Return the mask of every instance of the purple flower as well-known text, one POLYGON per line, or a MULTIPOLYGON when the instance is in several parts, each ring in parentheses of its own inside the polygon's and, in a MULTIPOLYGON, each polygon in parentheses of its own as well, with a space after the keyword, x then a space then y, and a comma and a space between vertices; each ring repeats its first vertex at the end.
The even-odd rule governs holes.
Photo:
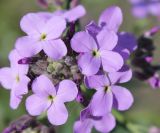
POLYGON ((103 116, 94 116, 92 115, 89 107, 88 107, 82 111, 81 114, 80 120, 75 122, 74 127, 74 133, 91 133, 93 127, 95 127, 96 130, 102 133, 107 133, 111 131, 115 126, 115 119, 111 113, 106 114, 103 116))
POLYGON ((116 46, 118 39, 116 34, 115 33, 115 32, 105 29, 98 33, 98 34, 96 37, 96 41, 93 36, 86 32, 79 32, 75 34, 71 41, 71 45, 72 49, 78 53, 80 53, 80 58, 79 56, 78 64, 83 74, 88 75, 93 75, 97 73, 102 65, 104 71, 105 70, 107 72, 114 72, 119 70, 123 65, 123 59, 119 53, 115 52, 112 51, 115 46, 116 46))
POLYGON ((113 107, 121 111, 129 109, 133 102, 133 98, 131 93, 125 88, 114 84, 121 83, 123 83, 128 81, 131 79, 132 75, 132 74, 131 70, 124 67, 122 71, 111 73, 110 72, 108 76, 104 75, 98 75, 90 76, 86 78, 86 83, 89 88, 93 88, 96 89, 96 93, 94 94, 90 103, 91 108, 93 116, 101 116, 107 113, 107 112, 111 112, 112 107, 113 107))
POLYGON ((86 14, 86 11, 84 7, 85 6, 79 5, 75 7, 67 11, 68 10, 62 10, 56 11, 52 13, 48 12, 42 12, 36 13, 41 17, 42 17, 47 20, 51 18, 51 17, 58 16, 63 18, 66 19, 67 22, 72 22, 77 20, 82 17, 86 14))
POLYGON ((157 73, 152 76, 152 77, 148 79, 148 83, 150 84, 153 89, 159 88, 160 86, 160 79, 158 74, 157 73))
POLYGON ((144 18, 148 16, 148 15, 159 16, 160 16, 160 1, 158 0, 129 0, 132 5, 132 12, 135 17, 140 18, 144 18))
POLYGON ((66 55, 67 51, 67 49, 63 41, 60 39, 59 38, 62 34, 66 27, 66 21, 61 17, 56 16, 49 18, 51 19, 46 20, 35 13, 29 13, 23 17, 20 23, 21 28, 26 34, 27 32, 27 36, 22 37, 17 40, 16 43, 16 48, 20 54, 24 56, 25 57, 29 57, 37 54, 42 50, 51 58, 55 60, 61 59, 62 57, 66 55))
POLYGON ((30 79, 25 75, 29 72, 28 71, 29 66, 27 65, 20 65, 18 64, 18 60, 22 58, 15 49, 11 51, 9 55, 9 58, 11 65, 10 67, 5 67, 0 69, 0 82, 4 88, 11 90, 11 94, 10 103, 11 108, 16 109, 20 103, 22 99, 22 96, 28 93, 28 84, 30 81, 30 79))
POLYGON ((111 30, 117 32, 119 28, 122 23, 123 19, 123 15, 121 9, 117 6, 112 6, 108 8, 103 11, 100 16, 98 23, 98 25, 93 21, 92 21, 85 27, 89 34, 90 34, 94 37, 96 37, 96 36, 102 29, 106 29, 111 30))
POLYGON ((75 83, 73 81, 69 80, 64 80, 60 82, 58 86, 55 88, 51 81, 45 76, 43 75, 41 75, 33 81, 32 88, 32 90, 34 94, 28 97, 26 101, 26 108, 29 113, 30 114, 34 116, 40 115, 42 113, 46 111, 47 111, 48 120, 54 125, 60 125, 64 124, 67 120, 68 116, 68 113, 64 103, 65 102, 73 101, 76 97, 78 93, 78 90, 75 83))

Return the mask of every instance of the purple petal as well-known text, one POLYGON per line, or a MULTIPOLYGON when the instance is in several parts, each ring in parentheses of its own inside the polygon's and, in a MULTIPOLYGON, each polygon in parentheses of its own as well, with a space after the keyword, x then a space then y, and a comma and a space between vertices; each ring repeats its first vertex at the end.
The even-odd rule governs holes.
POLYGON ((121 111, 128 110, 131 106, 132 105, 134 100, 132 94, 131 95, 130 91, 123 87, 119 86, 112 86, 112 90, 114 97, 114 108, 115 108, 121 111))
POLYGON ((24 16, 23 17, 21 20, 20 25, 22 30, 26 33, 31 36, 35 36, 40 35, 41 32, 43 27, 44 27, 45 23, 43 19, 44 18, 39 17, 36 13, 29 13, 24 16))
POLYGON ((71 46, 74 51, 79 52, 88 52, 94 50, 98 49, 97 48, 97 45, 95 41, 92 36, 85 32, 79 32, 77 33, 73 36, 73 37, 71 41, 71 46))
POLYGON ((90 104, 80 112, 80 121, 83 121, 89 118, 91 117, 89 116, 93 115, 91 113, 90 104))
POLYGON ((14 83, 14 78, 13 80, 12 72, 11 68, 7 67, 3 67, 5 68, 1 68, 0 71, 0 82, 3 87, 7 89, 11 89, 14 83))
POLYGON ((84 7, 85 6, 79 5, 74 8, 70 10, 63 14, 63 17, 67 19, 68 22, 76 21, 78 19, 82 17, 86 14, 86 11, 84 7))
POLYGON ((30 81, 30 80, 27 76, 23 75, 20 75, 19 78, 20 82, 19 80, 17 84, 16 82, 16 84, 13 89, 14 89, 15 93, 16 96, 20 96, 28 93, 28 84, 30 81))
POLYGON ((106 26, 108 29, 113 30, 117 32, 121 24, 122 24, 123 18, 122 12, 120 8, 116 6, 111 6, 113 7, 110 7, 103 11, 99 19, 99 25, 102 26, 106 26))
POLYGON ((75 122, 74 125, 74 133, 91 133, 91 132, 93 125, 91 120, 87 119, 83 121, 79 121, 81 120, 75 122))
POLYGON ((76 97, 78 94, 78 89, 76 85, 73 81, 69 80, 64 80, 60 82, 59 85, 58 91, 57 94, 57 99, 58 97, 61 101, 66 102, 73 101, 76 97))
POLYGON ((15 47, 21 56, 22 55, 24 57, 30 57, 37 54, 38 53, 42 50, 42 48, 41 43, 37 42, 39 41, 28 36, 23 36, 25 37, 22 37, 18 39, 17 40, 15 46, 15 47))
POLYGON ((100 50, 111 50, 116 46, 118 41, 118 37, 115 32, 107 30, 108 29, 103 29, 105 30, 101 30, 98 34, 97 37, 98 43, 100 47, 100 50))
POLYGON ((46 26, 42 26, 44 27, 42 32, 40 33, 45 33, 47 35, 46 40, 56 39, 60 37, 65 29, 66 27, 66 21, 61 17, 58 16, 54 16, 48 20, 45 25, 46 26))
POLYGON ((94 124, 94 125, 97 131, 98 130, 99 132, 106 133, 107 133, 111 131, 112 130, 114 130, 112 129, 116 126, 116 122, 115 119, 112 114, 108 113, 109 114, 104 115, 101 120, 97 120, 97 122, 95 119, 94 124))
POLYGON ((79 58, 78 63, 79 66, 83 74, 84 74, 88 76, 96 74, 99 70, 101 63, 101 61, 99 57, 93 57, 90 53, 86 53, 84 54, 79 58))
POLYGON ((43 45, 43 49, 48 56, 54 60, 56 60, 63 59, 61 58, 67 54, 67 49, 64 43, 61 39, 59 39, 55 40, 45 41, 43 45))
POLYGON ((51 100, 50 102, 47 98, 41 97, 37 95, 34 94, 30 96, 26 99, 26 108, 29 114, 33 116, 35 116, 39 115, 45 111, 46 111, 49 106, 50 106, 51 102, 51 100))
POLYGON ((137 48, 137 44, 136 37, 133 35, 129 33, 122 32, 118 34, 118 43, 114 49, 114 51, 115 51, 121 54, 121 55, 125 60, 128 59, 131 53, 132 52, 137 48))
POLYGON ((22 96, 16 96, 14 90, 11 90, 10 97, 10 107, 13 109, 17 109, 22 99, 22 96))
POLYGON ((50 79, 44 75, 42 75, 38 77, 33 81, 32 85, 32 89, 34 93, 43 97, 49 97, 47 96, 51 95, 55 96, 56 94, 56 90, 50 79))
POLYGON ((104 86, 108 86, 110 83, 108 79, 105 75, 92 75, 94 76, 89 76, 85 78, 85 80, 87 87, 92 88, 99 90, 99 88, 103 87, 102 88, 102 90, 104 86))
POLYGON ((122 68, 124 62, 122 56, 119 54, 115 52, 111 51, 100 51, 102 62, 103 69, 107 72, 115 72, 122 68))
POLYGON ((100 27, 93 21, 91 21, 85 28, 89 34, 93 36, 95 39, 97 35, 101 30, 101 27, 100 27))
POLYGON ((43 18, 45 22, 48 21, 52 16, 53 18, 53 13, 49 12, 37 12, 39 13, 35 13, 40 17, 43 18))
POLYGON ((29 69, 29 65, 22 65, 18 64, 18 61, 24 57, 20 55, 16 49, 13 49, 9 54, 9 58, 11 66, 11 68, 16 69, 18 69, 18 72, 21 74, 27 74, 29 69))
POLYGON ((48 115, 48 119, 50 122, 51 123, 54 125, 61 125, 65 123, 67 121, 68 117, 68 112, 64 104, 65 103, 62 103, 58 101, 54 101, 50 108, 49 109, 47 113, 48 115))
POLYGON ((132 70, 127 66, 123 66, 121 70, 117 72, 113 72, 108 74, 109 77, 112 83, 113 84, 120 83, 124 83, 129 81, 130 79, 131 81, 132 75, 132 70))
POLYGON ((95 94, 94 94, 90 103, 91 111, 94 117, 95 116, 101 116, 109 112, 111 112, 112 107, 113 103, 113 96, 111 91, 106 92, 102 90, 97 91, 95 94))

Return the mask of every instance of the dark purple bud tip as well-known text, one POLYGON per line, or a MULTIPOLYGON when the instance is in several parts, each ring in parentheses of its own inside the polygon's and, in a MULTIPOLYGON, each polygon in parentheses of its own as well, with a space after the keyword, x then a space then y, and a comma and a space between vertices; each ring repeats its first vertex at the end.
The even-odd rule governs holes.
POLYGON ((149 63, 151 63, 153 61, 153 57, 148 57, 150 56, 146 57, 145 56, 145 61, 149 63))
POLYGON ((77 98, 76 96, 76 101, 80 103, 83 103, 84 101, 84 99, 81 93, 78 93, 77 98))
POLYGON ((38 59, 37 57, 27 57, 20 59, 18 62, 18 64, 25 64, 23 65, 27 64, 31 64, 35 63, 38 59))
POLYGON ((146 38, 147 37, 150 37, 154 35, 158 32, 160 31, 160 26, 156 26, 154 27, 150 30, 145 33, 146 38))
POLYGON ((48 3, 47 0, 37 0, 38 4, 43 7, 46 8, 48 7, 48 3))
POLYGON ((33 58, 27 57, 24 58, 19 60, 18 63, 19 64, 30 64, 30 63, 32 59, 33 58))

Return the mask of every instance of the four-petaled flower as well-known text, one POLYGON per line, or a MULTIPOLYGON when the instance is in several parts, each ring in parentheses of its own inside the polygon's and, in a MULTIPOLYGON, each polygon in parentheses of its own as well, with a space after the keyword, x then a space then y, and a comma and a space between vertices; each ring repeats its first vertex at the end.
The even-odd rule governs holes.
POLYGON ((79 32, 75 34, 71 41, 71 46, 73 50, 79 53, 80 53, 80 58, 79 56, 78 64, 83 74, 88 75, 93 75, 97 73, 102 65, 104 71, 109 72, 114 72, 119 70, 123 65, 123 59, 121 55, 119 53, 112 51, 113 49, 117 44, 118 38, 115 32, 105 29, 99 32, 95 39, 89 34, 86 32, 79 32))
POLYGON ((34 94, 28 97, 26 101, 26 106, 27 110, 31 115, 35 116, 39 115, 44 112, 47 111, 48 120, 54 125, 60 125, 64 124, 67 120, 68 116, 68 113, 64 103, 65 102, 73 101, 76 97, 78 93, 78 90, 75 83, 73 81, 69 80, 64 80, 60 82, 58 86, 54 87, 54 86, 52 83, 46 76, 42 75, 37 78, 34 81, 32 85, 32 89, 34 94))
POLYGON ((11 51, 9 55, 9 58, 11 66, 9 67, 5 67, 0 69, 0 82, 4 88, 11 90, 10 104, 11 108, 16 109, 20 103, 22 99, 22 96, 28 93, 28 84, 30 81, 30 79, 25 75, 29 72, 28 71, 29 66, 27 65, 19 65, 17 61, 23 57, 18 54, 17 49, 16 51, 15 49, 11 51))
POLYGON ((60 39, 59 38, 62 34, 66 27, 66 22, 63 18, 58 16, 54 16, 47 20, 42 17, 41 17, 35 13, 29 13, 23 17, 20 23, 21 28, 26 34, 27 32, 27 36, 22 37, 17 40, 16 42, 16 46, 15 46, 19 53, 25 57, 29 57, 37 54, 42 50, 51 58, 55 60, 61 59, 61 58, 67 54, 67 49, 63 41, 60 39))
POLYGON ((114 84, 121 83, 123 83, 128 81, 131 79, 132 75, 131 69, 126 71, 111 73, 108 76, 108 77, 105 75, 98 75, 90 76, 86 78, 86 84, 89 88, 93 88, 97 90, 96 91, 92 98, 91 102, 90 103, 90 107, 94 116, 102 116, 108 112, 108 113, 111 112, 112 108, 113 107, 121 111, 127 110, 132 105, 133 101, 133 97, 129 90, 123 87, 114 84))

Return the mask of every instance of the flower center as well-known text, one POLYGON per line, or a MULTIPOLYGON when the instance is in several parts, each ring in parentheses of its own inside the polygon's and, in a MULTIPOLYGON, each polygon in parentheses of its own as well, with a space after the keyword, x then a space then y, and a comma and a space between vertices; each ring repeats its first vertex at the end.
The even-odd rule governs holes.
POLYGON ((16 82, 19 82, 20 80, 20 78, 18 74, 16 77, 16 82))
POLYGON ((110 91, 110 87, 109 86, 105 86, 104 89, 105 92, 109 92, 110 91))
POLYGON ((99 52, 97 50, 93 50, 92 53, 93 56, 95 57, 99 57, 99 52))
POLYGON ((49 101, 53 101, 54 100, 54 96, 50 95, 49 94, 48 99, 49 101))
POLYGON ((40 39, 41 41, 46 39, 47 35, 44 33, 42 34, 41 35, 40 39))

